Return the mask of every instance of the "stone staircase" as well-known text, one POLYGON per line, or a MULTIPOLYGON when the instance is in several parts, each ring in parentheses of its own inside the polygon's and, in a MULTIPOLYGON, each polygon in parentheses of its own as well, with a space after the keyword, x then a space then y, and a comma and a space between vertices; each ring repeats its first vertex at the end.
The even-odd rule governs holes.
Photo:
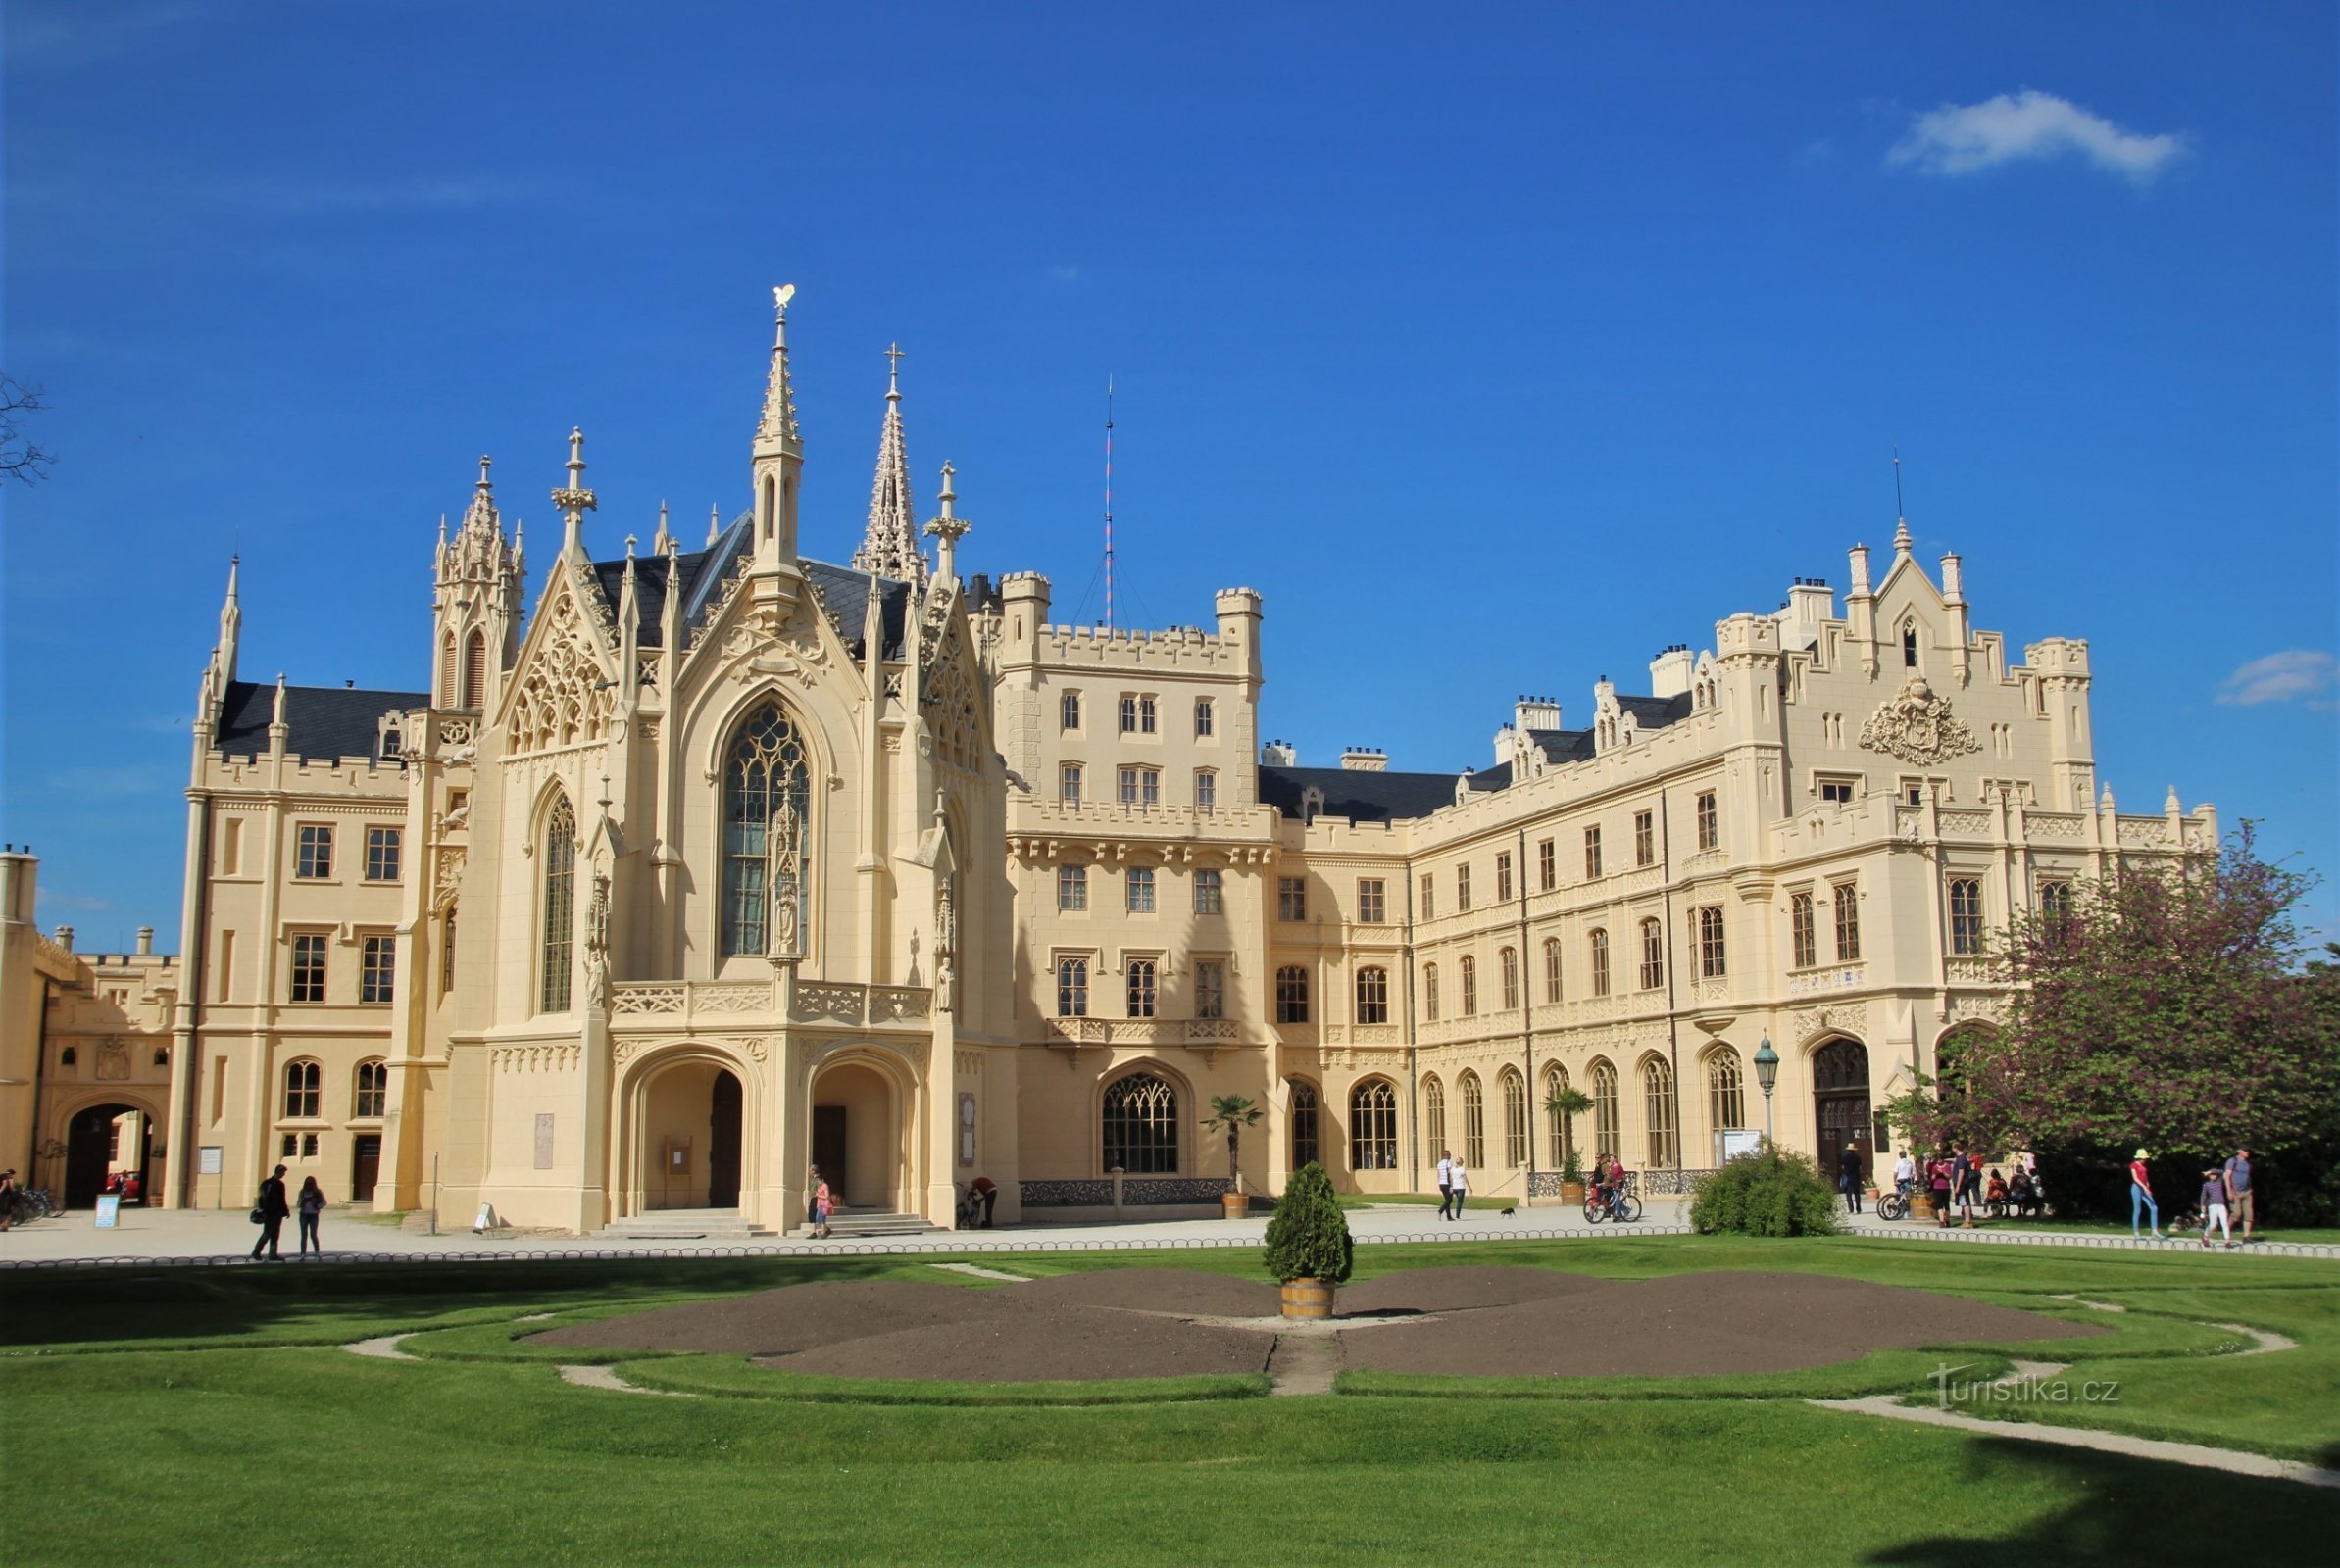
MULTIPOLYGON (((936 1233, 942 1229, 921 1216, 860 1208, 846 1207, 833 1212, 830 1224, 830 1240, 903 1237, 936 1233)), ((800 1240, 811 1236, 811 1226, 800 1223, 788 1232, 789 1239, 800 1240)))
POLYGON ((618 1220, 595 1234, 596 1239, 622 1241, 703 1241, 713 1243, 738 1243, 773 1237, 773 1231, 751 1223, 735 1209, 659 1209, 618 1220))

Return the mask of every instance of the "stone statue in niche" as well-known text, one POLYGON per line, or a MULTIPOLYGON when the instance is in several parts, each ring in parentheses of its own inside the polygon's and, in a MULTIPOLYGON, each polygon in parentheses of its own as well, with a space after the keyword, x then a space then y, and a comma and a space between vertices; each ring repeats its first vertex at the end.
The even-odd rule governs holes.
POLYGON ((776 959, 799 957, 800 879, 799 836, 801 819, 793 802, 784 797, 768 824, 766 852, 768 884, 772 900, 771 939, 768 956, 776 959))
POLYGON ((606 871, 596 868, 587 913, 583 943, 583 958, 587 1005, 599 1004, 607 993, 610 908, 610 877, 606 871))
POLYGON ((952 1011, 954 1003, 956 943, 956 914, 954 879, 947 874, 939 882, 935 921, 936 1007, 942 1011, 952 1011))

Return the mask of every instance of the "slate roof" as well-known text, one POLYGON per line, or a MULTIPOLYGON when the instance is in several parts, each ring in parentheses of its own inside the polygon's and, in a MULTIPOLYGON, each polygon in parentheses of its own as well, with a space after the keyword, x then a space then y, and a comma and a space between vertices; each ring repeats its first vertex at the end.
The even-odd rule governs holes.
MULTIPOLYGON (((677 555, 674 577, 682 596, 680 623, 687 630, 702 624, 721 598, 722 584, 752 545, 751 513, 742 513, 708 549, 677 555)), ((807 559, 798 564, 809 581, 819 589, 841 626, 843 638, 857 660, 865 656, 862 645, 870 574, 807 559)), ((668 573, 658 556, 636 558, 637 642, 644 649, 661 647, 668 573)), ((885 659, 902 658, 911 588, 905 583, 880 578, 885 659)), ((621 602, 625 560, 594 563, 592 569, 614 616, 621 602)))
POLYGON ((1321 814, 1361 821, 1382 822, 1425 816, 1454 802, 1456 775, 1450 773, 1368 771, 1329 767, 1261 765, 1257 771, 1260 803, 1277 808, 1286 817, 1301 818, 1303 792, 1313 785, 1323 793, 1321 814))
MULTIPOLYGON (((286 689, 287 748, 290 755, 311 760, 374 759, 378 723, 384 712, 428 707, 429 693, 288 685, 286 689)), ((230 682, 213 747, 224 758, 253 758, 267 756, 275 690, 274 683, 230 682)))
POLYGON ((1619 708, 1635 716, 1638 726, 1644 730, 1662 728, 1689 715, 1692 710, 1691 693, 1684 692, 1668 698, 1618 696, 1616 700, 1619 708))

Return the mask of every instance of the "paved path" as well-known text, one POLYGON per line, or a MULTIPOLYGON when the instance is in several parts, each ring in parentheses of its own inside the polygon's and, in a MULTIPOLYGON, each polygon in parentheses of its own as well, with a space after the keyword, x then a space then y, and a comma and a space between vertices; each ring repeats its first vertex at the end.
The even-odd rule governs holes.
MULTIPOLYGON (((329 1210, 323 1225, 324 1263, 553 1258, 970 1254, 1259 1246, 1268 1218, 1153 1221, 1087 1225, 1022 1225, 995 1230, 821 1242, 772 1238, 730 1244, 680 1245, 650 1239, 502 1233, 480 1236, 464 1229, 431 1237, 344 1212, 329 1210)), ((241 1262, 254 1234, 242 1211, 127 1209, 117 1228, 98 1230, 82 1212, 48 1218, 0 1234, 0 1271, 11 1267, 241 1262)), ((1586 1239, 1594 1236, 1688 1234, 1684 1200, 1653 1199, 1646 1219, 1631 1226, 1589 1226, 1577 1207, 1538 1206, 1509 1216, 1473 1210, 1463 1221, 1441 1222, 1428 1204, 1355 1209, 1348 1217, 1357 1243, 1586 1239)), ((2063 1246, 2100 1250, 2201 1253, 2205 1268, 2216 1268, 2220 1258, 2276 1255, 2340 1260, 2340 1245, 2260 1244, 2232 1252, 2203 1252, 2191 1243, 2137 1241, 2115 1235, 1988 1227, 1945 1230, 1924 1222, 1889 1223, 1865 1214, 1851 1217, 1848 1234, 1860 1238, 1951 1246, 2063 1246)), ((288 1259, 274 1268, 316 1266, 288 1259)))
POLYGON ((2326 1488, 2340 1488, 2340 1471, 2260 1454, 2137 1437, 2093 1429, 1984 1419, 1934 1407, 1902 1403, 1896 1396, 1883 1396, 1858 1399, 1806 1401, 1816 1406, 1962 1431, 1988 1437, 2103 1451, 2246 1475, 2281 1479, 2326 1488))

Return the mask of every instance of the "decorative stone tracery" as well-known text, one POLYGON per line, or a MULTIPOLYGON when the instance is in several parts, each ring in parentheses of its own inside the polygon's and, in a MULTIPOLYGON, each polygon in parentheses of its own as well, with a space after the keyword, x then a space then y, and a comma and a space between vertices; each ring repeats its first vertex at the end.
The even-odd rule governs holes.
POLYGON ((614 687, 598 645, 585 620, 574 592, 563 592, 544 617, 544 629, 516 698, 508 730, 508 748, 513 755, 603 740, 608 736, 615 708, 614 687))

